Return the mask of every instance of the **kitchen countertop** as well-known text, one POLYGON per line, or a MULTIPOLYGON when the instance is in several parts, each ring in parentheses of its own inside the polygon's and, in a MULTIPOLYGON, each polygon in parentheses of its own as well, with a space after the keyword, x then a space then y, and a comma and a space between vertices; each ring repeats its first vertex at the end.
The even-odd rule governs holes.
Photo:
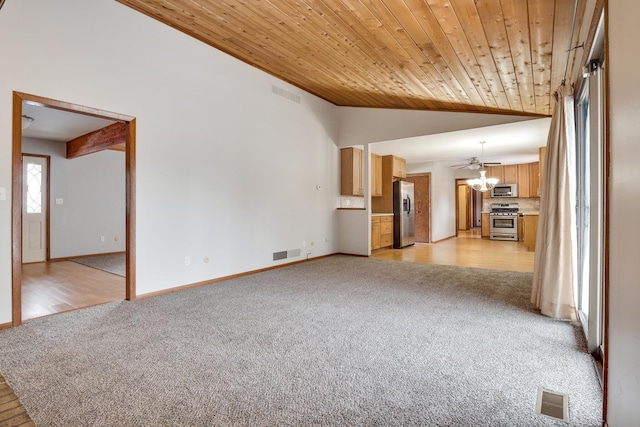
POLYGON ((539 212, 537 211, 530 211, 526 212, 519 212, 519 215, 523 216, 528 215, 539 215, 539 212))

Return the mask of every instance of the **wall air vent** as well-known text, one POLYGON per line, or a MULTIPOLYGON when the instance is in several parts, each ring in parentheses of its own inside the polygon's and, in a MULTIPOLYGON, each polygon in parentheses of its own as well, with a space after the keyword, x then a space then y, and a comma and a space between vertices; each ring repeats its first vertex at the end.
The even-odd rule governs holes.
POLYGON ((295 257, 299 257, 301 254, 301 249, 295 249, 287 251, 287 257, 290 258, 295 257))
POLYGON ((296 94, 279 87, 274 85, 271 86, 273 94, 275 94, 281 96, 299 104, 300 102, 300 96, 296 94))
POLYGON ((542 415, 547 417, 565 422, 569 422, 568 403, 569 398, 567 394, 555 392, 538 387, 538 391, 535 411, 537 415, 542 415))
POLYGON ((275 261, 285 259, 287 258, 287 251, 282 251, 278 252, 274 252, 273 255, 273 261, 275 261))

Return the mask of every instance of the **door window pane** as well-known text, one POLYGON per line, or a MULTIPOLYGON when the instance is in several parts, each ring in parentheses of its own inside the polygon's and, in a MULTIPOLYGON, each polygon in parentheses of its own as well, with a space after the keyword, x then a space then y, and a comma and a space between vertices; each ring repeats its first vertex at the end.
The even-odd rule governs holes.
POLYGON ((38 164, 27 163, 27 174, 26 178, 27 182, 27 188, 26 201, 27 213, 42 213, 42 191, 41 187, 42 181, 42 166, 38 164))

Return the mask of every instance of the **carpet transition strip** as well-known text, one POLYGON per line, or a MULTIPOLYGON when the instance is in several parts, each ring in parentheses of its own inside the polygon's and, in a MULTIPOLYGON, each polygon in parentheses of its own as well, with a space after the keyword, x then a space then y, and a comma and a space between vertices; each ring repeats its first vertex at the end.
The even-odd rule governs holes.
POLYGON ((31 419, 11 388, 6 382, 3 376, 0 373, 0 426, 7 427, 35 427, 35 423, 31 419))

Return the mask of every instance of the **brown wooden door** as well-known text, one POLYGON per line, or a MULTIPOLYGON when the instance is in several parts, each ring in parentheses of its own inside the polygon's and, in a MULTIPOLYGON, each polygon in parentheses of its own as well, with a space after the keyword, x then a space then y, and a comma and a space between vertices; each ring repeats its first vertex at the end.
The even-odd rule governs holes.
POLYGON ((414 183, 415 215, 415 241, 421 243, 428 243, 431 241, 430 236, 430 174, 425 174, 421 175, 417 175, 407 176, 406 181, 414 183))
POLYGON ((457 184, 457 216, 458 220, 457 227, 458 230, 469 230, 469 208, 470 204, 469 199, 469 188, 468 184, 464 183, 465 184, 457 184))

